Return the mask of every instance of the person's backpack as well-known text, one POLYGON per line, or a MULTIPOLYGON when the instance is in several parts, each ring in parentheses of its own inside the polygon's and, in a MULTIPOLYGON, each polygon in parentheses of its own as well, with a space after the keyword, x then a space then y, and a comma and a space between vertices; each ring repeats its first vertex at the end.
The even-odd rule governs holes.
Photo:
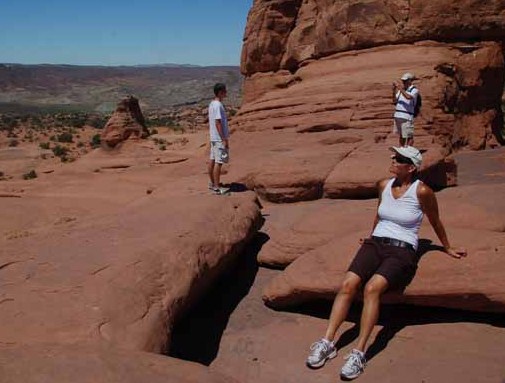
POLYGON ((414 111, 413 116, 416 117, 418 116, 421 110, 422 104, 422 97, 420 93, 421 92, 418 92, 416 100, 414 107, 414 111))

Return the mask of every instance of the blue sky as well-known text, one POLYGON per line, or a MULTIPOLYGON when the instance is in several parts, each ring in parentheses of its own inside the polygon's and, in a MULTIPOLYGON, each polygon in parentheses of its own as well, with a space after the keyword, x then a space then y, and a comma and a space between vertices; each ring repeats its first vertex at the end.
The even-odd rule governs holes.
POLYGON ((169 63, 204 65, 239 65, 242 40, 248 12, 252 5, 253 0, 39 0, 0 0, 0 62, 32 64, 46 63, 92 65, 127 65, 169 63))

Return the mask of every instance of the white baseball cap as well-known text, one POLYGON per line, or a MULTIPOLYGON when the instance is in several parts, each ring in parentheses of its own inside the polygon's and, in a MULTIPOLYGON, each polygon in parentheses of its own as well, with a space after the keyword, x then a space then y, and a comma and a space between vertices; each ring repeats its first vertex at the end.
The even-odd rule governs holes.
POLYGON ((411 80, 412 80, 416 77, 415 76, 413 73, 407 72, 403 74, 401 78, 402 81, 411 80))
POLYGON ((422 155, 418 149, 412 146, 406 146, 404 147, 391 147, 389 148, 390 150, 395 152, 402 156, 411 160, 414 166, 419 170, 422 164, 422 155))

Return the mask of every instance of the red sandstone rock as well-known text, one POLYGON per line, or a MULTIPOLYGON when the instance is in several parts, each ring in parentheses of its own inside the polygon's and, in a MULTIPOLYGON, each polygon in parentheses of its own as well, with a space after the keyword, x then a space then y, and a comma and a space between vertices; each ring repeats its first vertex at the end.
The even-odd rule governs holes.
POLYGON ((347 236, 352 233, 369 229, 375 215, 377 200, 335 200, 331 201, 323 199, 322 200, 286 205, 274 206, 268 205, 263 209, 268 218, 262 231, 269 236, 269 240, 262 248, 258 256, 258 261, 263 264, 278 267, 287 266, 296 259, 307 253, 339 238, 347 236))
MULTIPOLYGON (((320 200, 315 202, 296 204, 285 206, 265 206, 265 213, 269 218, 261 230, 269 236, 269 240, 263 247, 258 256, 258 261, 269 266, 284 267, 305 254, 340 238, 344 238, 354 233, 361 233, 370 230, 377 206, 377 200, 342 200, 334 201, 320 200)), ((505 195, 505 184, 499 183, 490 185, 479 185, 463 186, 446 189, 436 194, 445 227, 505 232, 505 199, 488 197, 505 195)))
POLYGON ((223 383, 232 383, 236 380, 197 364, 153 354, 120 350, 106 347, 95 347, 83 346, 77 347, 49 344, 24 346, 12 345, 0 348, 0 382, 5 383, 38 383, 42 382, 65 383, 71 382, 78 383, 137 383, 141 382, 160 383, 198 383, 202 382, 223 383))
MULTIPOLYGON (((417 305, 446 307, 478 311, 505 312, 505 289, 499 276, 505 264, 505 239, 502 233, 481 230, 451 229, 449 233, 452 244, 464 246, 468 249, 469 255, 466 259, 454 259, 439 251, 430 251, 422 257, 416 276, 404 293, 392 292, 386 294, 383 301, 389 303, 408 303, 417 305)), ((264 290, 264 301, 275 308, 283 308, 320 298, 333 299, 341 280, 358 248, 358 240, 360 236, 367 235, 367 232, 361 232, 336 240, 308 253, 294 261, 283 273, 275 278, 264 290)), ((425 225, 419 238, 428 238, 437 243, 432 230, 425 225)))
POLYGON ((372 196, 374 182, 387 170, 377 162, 363 161, 378 143, 394 144, 397 139, 392 134, 391 82, 407 71, 414 72, 418 78, 416 85, 421 91, 423 102, 422 114, 416 119, 415 144, 426 150, 430 165, 424 172, 425 180, 437 189, 456 184, 457 166, 448 155, 458 148, 484 149, 504 142, 502 131, 503 121, 500 102, 504 79, 503 40, 505 33, 505 4, 498 0, 486 2, 444 0, 436 3, 398 0, 386 2, 355 0, 346 3, 291 0, 255 1, 248 18, 242 53, 242 71, 246 76, 244 84, 244 104, 234 120, 233 130, 245 132, 262 131, 270 137, 264 149, 273 148, 282 142, 294 142, 290 137, 272 133, 294 131, 306 136, 303 144, 291 148, 291 161, 282 158, 282 170, 271 170, 272 162, 258 153, 254 160, 256 167, 248 165, 247 183, 264 198, 276 202, 290 202, 324 197, 337 198, 360 198, 372 196), (337 160, 313 161, 311 150, 323 154, 308 136, 327 132, 323 140, 339 139, 342 131, 358 140, 337 160))
POLYGON ((52 182, 42 181, 27 192, 15 207, 3 202, 6 217, 14 216, 24 210, 28 223, 15 218, 10 222, 11 230, 20 225, 17 231, 1 237, 1 267, 3 286, 0 296, 0 315, 2 322, 0 340, 1 344, 54 342, 77 345, 87 343, 107 343, 125 348, 160 352, 168 346, 172 325, 234 259, 257 229, 261 219, 253 193, 243 193, 222 199, 207 192, 205 177, 201 176, 199 192, 194 191, 195 180, 187 178, 192 165, 188 163, 158 166, 150 165, 146 158, 143 168, 139 165, 124 169, 111 169, 109 173, 96 173, 86 166, 75 163, 67 165, 64 170, 51 175, 52 182), (145 195, 146 186, 161 185, 151 195, 145 195), (59 220, 59 214, 71 214, 68 220, 59 220), (177 169, 182 167, 186 178, 177 175, 177 169))
POLYGON ((137 99, 131 96, 129 96, 119 102, 116 110, 105 126, 101 138, 109 147, 114 147, 129 138, 145 138, 149 134, 137 99))
POLYGON ((423 97, 422 111, 415 123, 415 146, 427 151, 425 155, 427 167, 422 177, 436 189, 457 184, 457 165, 447 156, 456 148, 467 146, 478 149, 496 145, 502 114, 497 108, 504 71, 501 45, 494 43, 477 43, 473 44, 422 42, 414 45, 396 45, 341 53, 308 62, 291 75, 285 71, 252 74, 245 81, 245 102, 234 120, 233 129, 246 134, 233 136, 233 143, 241 155, 248 158, 247 165, 239 164, 250 175, 247 180, 249 186, 256 189, 263 198, 277 202, 315 199, 323 196, 333 198, 360 198, 373 196, 373 186, 377 180, 387 174, 387 157, 380 155, 382 148, 398 144, 398 137, 392 134, 392 119, 391 82, 408 69, 418 76, 416 83, 423 97), (337 157, 315 143, 336 143, 343 149, 337 157), (269 155, 279 145, 289 146, 289 156, 283 154, 269 155), (264 143, 257 151, 249 144, 262 134, 269 138, 259 138, 264 143), (301 136, 296 140, 294 131, 301 136), (369 156, 377 153, 373 160, 369 156))
POLYGON ((445 0, 434 2, 398 0, 387 2, 372 0, 355 0, 347 2, 327 2, 292 0, 278 0, 270 1, 255 1, 249 15, 245 33, 242 55, 242 72, 248 76, 257 72, 276 71, 280 69, 296 70, 306 60, 330 55, 339 52, 388 44, 409 43, 425 40, 449 41, 462 40, 503 40, 505 33, 505 6, 501 0, 493 0, 488 2, 445 0))

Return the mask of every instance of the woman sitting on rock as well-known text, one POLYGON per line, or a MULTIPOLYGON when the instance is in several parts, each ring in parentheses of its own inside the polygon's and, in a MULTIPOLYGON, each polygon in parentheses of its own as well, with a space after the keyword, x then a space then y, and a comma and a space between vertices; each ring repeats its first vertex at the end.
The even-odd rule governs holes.
POLYGON ((323 366, 326 360, 336 357, 337 351, 333 340, 338 329, 347 316, 349 308, 359 288, 363 285, 363 308, 360 324, 360 330, 356 348, 353 349, 341 371, 341 377, 345 379, 354 379, 363 372, 366 362, 364 351, 372 330, 378 319, 381 295, 389 289, 403 289, 414 277, 418 261, 416 252, 418 244, 418 232, 425 213, 447 254, 456 258, 466 256, 466 250, 451 247, 439 215, 436 197, 431 189, 416 177, 422 161, 422 155, 415 147, 391 147, 394 153, 390 169, 395 178, 383 180, 378 183, 379 203, 371 237, 362 241, 362 245, 351 264, 345 276, 333 305, 325 337, 313 344, 307 362, 308 367, 317 368, 323 366))

